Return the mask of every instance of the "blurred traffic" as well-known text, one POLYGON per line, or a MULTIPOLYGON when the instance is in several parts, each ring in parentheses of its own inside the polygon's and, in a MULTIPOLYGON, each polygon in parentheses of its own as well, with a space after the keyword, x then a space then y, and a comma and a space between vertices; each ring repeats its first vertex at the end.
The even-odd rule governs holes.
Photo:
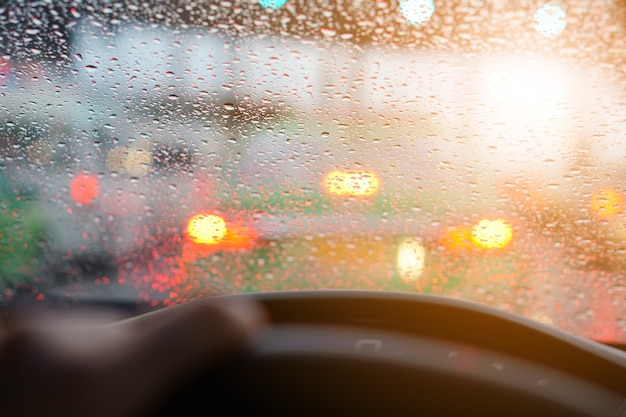
POLYGON ((173 20, 158 23, 134 14, 109 21, 72 8, 67 16, 64 61, 7 52, 0 59, 3 248, 0 254, 7 261, 0 277, 6 301, 26 292, 39 298, 93 296, 129 298, 169 304, 211 293, 317 288, 367 288, 425 292, 469 299, 525 314, 581 334, 613 341, 626 339, 626 280, 624 191, 626 144, 620 139, 626 129, 623 112, 626 94, 613 66, 582 58, 559 42, 576 21, 582 2, 567 2, 568 7, 546 4, 530 9, 522 50, 464 46, 434 47, 446 33, 446 13, 437 14, 437 1, 401 0, 389 27, 401 27, 413 36, 423 30, 431 46, 416 47, 409 35, 397 42, 383 43, 375 29, 388 15, 358 21, 363 38, 353 39, 354 33, 323 27, 315 34, 285 35, 279 16, 303 16, 291 1, 248 2, 258 26, 274 18, 266 31, 237 34, 220 26, 173 20), (428 32, 429 23, 445 29, 428 32))

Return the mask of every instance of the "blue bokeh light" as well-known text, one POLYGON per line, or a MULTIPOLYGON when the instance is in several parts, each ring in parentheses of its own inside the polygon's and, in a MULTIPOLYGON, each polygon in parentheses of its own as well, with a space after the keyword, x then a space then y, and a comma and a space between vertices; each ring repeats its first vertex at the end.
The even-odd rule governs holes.
POLYGON ((265 8, 268 8, 277 9, 285 5, 287 1, 288 0, 259 0, 260 5, 265 8))

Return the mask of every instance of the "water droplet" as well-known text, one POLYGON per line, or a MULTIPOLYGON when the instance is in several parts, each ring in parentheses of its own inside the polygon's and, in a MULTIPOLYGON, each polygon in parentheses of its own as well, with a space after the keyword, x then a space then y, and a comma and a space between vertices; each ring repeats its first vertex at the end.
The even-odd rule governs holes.
POLYGON ((321 31, 322 35, 326 37, 332 37, 336 35, 336 31, 332 29, 326 28, 322 28, 321 31))

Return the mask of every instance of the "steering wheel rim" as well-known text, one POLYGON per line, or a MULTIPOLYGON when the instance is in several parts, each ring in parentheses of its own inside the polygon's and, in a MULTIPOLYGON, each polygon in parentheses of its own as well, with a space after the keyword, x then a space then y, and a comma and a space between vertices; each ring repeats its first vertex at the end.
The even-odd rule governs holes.
POLYGON ((620 381, 626 381, 626 358, 616 351, 512 314, 462 301, 423 295, 341 290, 241 295, 226 297, 253 297, 267 307, 271 324, 249 351, 230 362, 199 376, 198 380, 180 390, 162 409, 162 414, 195 415, 194 410, 208 407, 212 415, 330 415, 388 414, 485 415, 569 415, 602 416, 624 414, 626 393, 620 381), (542 351, 533 350, 535 346, 545 347, 542 351))

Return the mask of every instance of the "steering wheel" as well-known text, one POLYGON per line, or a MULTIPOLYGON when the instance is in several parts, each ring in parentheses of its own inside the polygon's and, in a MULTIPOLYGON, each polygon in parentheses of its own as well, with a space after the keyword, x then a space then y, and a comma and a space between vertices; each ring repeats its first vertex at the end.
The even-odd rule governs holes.
POLYGON ((248 352, 215 369, 199 371, 198 378, 176 392, 160 409, 160 415, 214 416, 323 415, 419 415, 456 416, 462 415, 551 416, 626 416, 626 353, 563 332, 549 326, 502 311, 468 302, 426 295, 344 290, 338 291, 306 291, 226 296, 231 297, 252 297, 265 305, 270 317, 270 325, 248 352))

